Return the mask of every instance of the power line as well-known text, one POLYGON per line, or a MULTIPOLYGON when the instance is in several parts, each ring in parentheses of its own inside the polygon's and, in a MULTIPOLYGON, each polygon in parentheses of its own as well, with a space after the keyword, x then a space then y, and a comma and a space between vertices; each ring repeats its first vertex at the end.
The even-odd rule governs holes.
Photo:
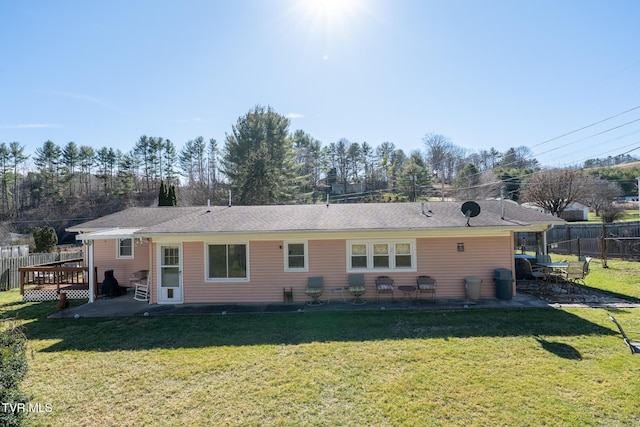
MULTIPOLYGON (((531 148, 538 147, 548 143, 576 133, 621 116, 630 112, 640 109, 640 105, 639 105, 590 124, 555 137, 541 142, 532 146, 531 148)), ((537 156, 544 154, 590 139, 624 127, 640 121, 640 118, 639 118, 610 128, 585 137, 575 141, 570 142, 537 154, 537 156)), ((518 163, 521 159, 516 159, 513 161, 487 170, 494 170, 500 167, 508 167, 518 163)), ((600 144, 611 141, 621 139, 639 132, 639 131, 635 131, 628 134, 602 142, 600 144)), ((619 147, 610 151, 618 150, 629 146, 628 144, 627 146, 619 147)), ((523 177, 534 175, 535 171, 530 174, 521 175, 523 177)), ((535 159, 533 153, 528 157, 531 159, 535 159)), ((480 176, 484 171, 480 171, 475 175, 480 176)), ((629 151, 619 155, 627 154, 635 150, 635 149, 629 151)), ((481 186, 493 185, 495 183, 488 183, 481 186)), ((586 158, 581 160, 581 162, 590 159, 586 158)), ((637 144, 635 142, 629 145, 637 144)), ((607 152, 598 155, 607 154, 607 152)))
POLYGON ((577 129, 555 137, 539 143, 532 146, 531 148, 534 148, 570 135, 581 131, 613 119, 620 116, 635 110, 640 109, 640 105, 635 107, 631 108, 622 112, 606 118, 590 124, 577 129))
MULTIPOLYGON (((497 180, 472 186, 466 187, 457 188, 456 190, 467 190, 486 187, 499 185, 504 184, 504 180, 497 180)), ((631 146, 637 145, 636 147, 632 148, 625 152, 618 155, 624 155, 634 151, 640 149, 640 141, 634 141, 633 143, 617 148, 617 149, 630 147, 631 146)), ((517 178, 522 181, 525 178, 532 176, 542 171, 534 171, 527 174, 519 175, 517 178)), ((493 167, 495 168, 488 169, 484 171, 480 171, 472 176, 480 176, 486 172, 492 172, 500 167, 493 167)), ((599 153, 598 156, 601 156, 609 152, 599 153)), ((514 162, 510 162, 513 164, 514 162)))
MULTIPOLYGON (((538 156, 544 154, 575 144, 579 142, 582 142, 588 139, 605 134, 606 133, 613 131, 637 122, 640 122, 640 118, 633 120, 625 123, 605 130, 585 137, 580 139, 554 148, 541 153, 537 153, 538 156)), ((537 144, 540 145, 542 144, 537 144)))

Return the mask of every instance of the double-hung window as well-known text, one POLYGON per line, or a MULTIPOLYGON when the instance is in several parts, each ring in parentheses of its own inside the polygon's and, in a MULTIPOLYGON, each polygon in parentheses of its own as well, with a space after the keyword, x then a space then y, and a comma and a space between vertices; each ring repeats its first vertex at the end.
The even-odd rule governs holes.
POLYGON ((416 271, 415 240, 411 239, 409 240, 382 240, 360 241, 347 241, 347 270, 350 272, 367 271, 416 271))
POLYGON ((394 260, 396 268, 415 268, 413 257, 412 244, 409 242, 398 242, 394 244, 394 260))
POLYGON ((285 271, 290 272, 308 272, 308 267, 307 242, 284 242, 284 261, 285 271))
POLYGON ((389 268, 391 264, 390 259, 390 243, 372 243, 373 255, 373 268, 389 268))
POLYGON ((349 265, 350 269, 368 269, 368 245, 365 243, 351 243, 350 246, 350 254, 349 265))
POLYGON ((206 249, 207 263, 206 275, 208 280, 213 281, 246 281, 249 279, 248 266, 248 245, 244 243, 238 244, 208 244, 206 249))
POLYGON ((132 238, 119 238, 118 241, 117 254, 117 258, 124 259, 129 259, 134 257, 134 246, 132 238))

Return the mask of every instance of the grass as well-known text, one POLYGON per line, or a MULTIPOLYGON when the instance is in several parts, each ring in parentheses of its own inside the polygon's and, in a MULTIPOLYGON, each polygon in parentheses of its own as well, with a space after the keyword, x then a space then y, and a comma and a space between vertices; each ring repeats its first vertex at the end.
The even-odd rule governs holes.
MULTIPOLYGON (((590 272, 585 281, 587 286, 626 298, 634 302, 640 302, 640 263, 632 261, 627 261, 615 259, 607 259, 607 268, 603 268, 601 260, 595 258, 590 261, 590 272)), ((558 261, 562 259, 573 260, 577 260, 577 256, 557 255, 552 255, 553 261, 558 261)))
MULTIPOLYGON (((603 309, 556 309, 325 313, 99 319, 46 319, 55 310, 53 302, 23 303, 14 291, 0 293, 0 313, 21 318, 30 341, 29 374, 23 386, 37 404, 50 404, 53 411, 28 415, 27 426, 100 426, 319 425, 421 425, 576 426, 593 425, 620 426, 640 424, 637 402, 640 391, 640 358, 631 355, 603 309)), ((605 270, 594 260, 587 284, 640 299, 640 264, 613 260, 605 270)), ((640 310, 629 309, 612 311, 625 328, 640 331, 640 310)))
MULTIPOLYGON (((638 209, 628 209, 624 211, 624 216, 620 219, 615 222, 632 222, 639 221, 640 217, 638 209)), ((580 221, 574 223, 597 223, 602 224, 602 217, 598 216, 593 212, 588 212, 588 221, 580 221)))

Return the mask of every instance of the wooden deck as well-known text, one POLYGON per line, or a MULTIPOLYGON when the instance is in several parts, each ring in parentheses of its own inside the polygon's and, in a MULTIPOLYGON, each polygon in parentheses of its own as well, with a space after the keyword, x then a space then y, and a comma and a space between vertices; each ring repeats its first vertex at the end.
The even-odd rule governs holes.
MULTIPOLYGON (((24 301, 35 301, 58 300, 60 293, 65 293, 68 299, 82 299, 89 298, 89 269, 83 266, 83 260, 80 258, 35 266, 23 267, 19 268, 20 291, 24 301)), ((95 286, 93 290, 98 290, 95 286)))

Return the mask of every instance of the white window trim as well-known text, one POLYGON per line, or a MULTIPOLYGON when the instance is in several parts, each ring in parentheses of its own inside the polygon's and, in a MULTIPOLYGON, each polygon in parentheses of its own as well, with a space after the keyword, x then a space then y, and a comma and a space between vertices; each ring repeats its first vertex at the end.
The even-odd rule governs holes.
POLYGON ((417 267, 416 244, 416 239, 373 239, 369 240, 346 240, 346 265, 347 273, 370 272, 417 272, 417 267), (374 244, 387 244, 389 248, 389 267, 377 268, 373 268, 373 248, 374 244), (352 246, 356 244, 366 245, 367 249, 367 268, 351 268, 352 246), (410 244, 411 267, 396 267, 395 250, 398 243, 406 243, 410 244))
POLYGON ((308 241, 283 241, 284 271, 287 272, 308 272, 309 270, 308 241), (304 268, 289 267, 288 262, 289 262, 288 247, 289 244, 300 244, 304 245, 304 268))
POLYGON ((133 259, 134 257, 135 245, 135 241, 132 236, 131 238, 128 237, 124 238, 120 238, 116 239, 116 258, 119 259, 133 259), (126 239, 131 240, 131 255, 122 255, 121 252, 121 244, 122 240, 128 240, 126 239))
POLYGON ((204 278, 205 282, 218 283, 230 283, 228 282, 245 283, 250 282, 250 246, 248 241, 232 241, 226 242, 204 242, 204 278), (246 278, 213 278, 209 277, 209 252, 208 247, 211 245, 246 245, 246 278))

